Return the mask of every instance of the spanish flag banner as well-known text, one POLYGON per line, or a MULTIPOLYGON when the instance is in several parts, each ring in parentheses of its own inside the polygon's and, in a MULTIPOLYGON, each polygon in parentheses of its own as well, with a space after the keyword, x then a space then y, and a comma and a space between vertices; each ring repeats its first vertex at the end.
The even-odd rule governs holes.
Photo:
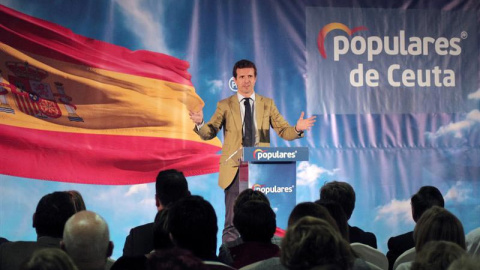
POLYGON ((188 111, 201 109, 204 103, 196 93, 187 70, 189 63, 170 56, 149 51, 135 51, 75 34, 70 30, 55 24, 26 15, 0 5, 0 156, 0 174, 46 180, 94 184, 133 184, 153 182, 157 173, 165 169, 178 169, 188 176, 218 172, 220 143, 219 139, 203 142, 193 131, 193 124, 189 118, 188 111))

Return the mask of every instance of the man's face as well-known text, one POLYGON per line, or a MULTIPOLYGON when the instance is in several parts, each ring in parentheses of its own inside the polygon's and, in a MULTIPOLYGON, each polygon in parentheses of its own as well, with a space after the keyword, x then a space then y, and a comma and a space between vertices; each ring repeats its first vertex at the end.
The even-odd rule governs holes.
POLYGON ((245 97, 249 97, 253 94, 254 90, 254 86, 256 81, 256 77, 253 68, 241 68, 243 69, 238 69, 236 70, 237 74, 237 76, 234 80, 238 88, 238 92, 243 96, 245 97))

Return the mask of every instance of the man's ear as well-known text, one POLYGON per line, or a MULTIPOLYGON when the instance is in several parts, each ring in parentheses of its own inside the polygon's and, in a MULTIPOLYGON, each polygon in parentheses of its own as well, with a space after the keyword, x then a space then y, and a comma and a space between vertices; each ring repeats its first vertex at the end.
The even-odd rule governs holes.
POLYGON ((160 202, 157 195, 155 193, 155 204, 157 208, 160 206, 160 202))
POLYGON ((61 240, 60 243, 60 248, 64 251, 66 252, 66 249, 65 244, 63 240, 61 240))
POLYGON ((109 241, 109 244, 107 250, 107 258, 111 256, 113 253, 114 245, 112 241, 109 241))
POLYGON ((32 227, 35 228, 36 228, 36 217, 35 219, 36 213, 34 213, 32 217, 32 227))

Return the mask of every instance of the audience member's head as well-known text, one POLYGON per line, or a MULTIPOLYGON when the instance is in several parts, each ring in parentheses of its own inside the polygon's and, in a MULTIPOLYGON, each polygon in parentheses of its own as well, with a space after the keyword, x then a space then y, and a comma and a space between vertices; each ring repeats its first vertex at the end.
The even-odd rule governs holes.
POLYGON ((436 187, 430 186, 422 186, 416 194, 412 195, 411 202, 412 218, 416 223, 420 217, 425 211, 434 206, 444 207, 444 199, 440 191, 436 187))
POLYGON ((188 183, 183 173, 173 169, 168 170, 160 171, 156 179, 156 205, 159 211, 166 207, 170 204, 182 198, 190 195, 190 192, 188 188, 188 183))
POLYGON ((326 221, 334 227, 338 231, 338 227, 335 221, 331 216, 326 208, 318 204, 311 202, 303 202, 296 205, 292 210, 289 216, 288 223, 288 228, 294 224, 299 220, 304 217, 308 216, 318 218, 326 221))
POLYGON ((243 241, 248 242, 252 241, 270 243, 276 229, 276 216, 270 205, 262 201, 257 200, 253 200, 237 206, 234 213, 233 224, 240 234, 243 241))
POLYGON ((86 206, 82 196, 81 193, 75 190, 69 190, 67 191, 66 191, 70 196, 73 202, 75 209, 76 212, 80 212, 81 211, 86 210, 86 206))
POLYGON ((478 256, 462 256, 462 257, 452 262, 448 268, 448 270, 478 270, 480 265, 480 257, 478 256))
POLYGON ((320 192, 320 201, 333 201, 339 203, 347 216, 347 221, 351 216, 355 207, 356 196, 353 187, 349 183, 343 182, 333 181, 327 183, 321 187, 320 192))
POLYGON ((53 192, 42 197, 38 203, 36 210, 33 217, 33 227, 36 229, 37 237, 46 236, 58 238, 62 238, 64 227, 66 222, 75 212, 75 208, 69 194, 65 192, 53 192))
POLYGON ((245 189, 238 195, 234 203, 234 214, 235 212, 237 207, 244 204, 248 201, 261 201, 266 203, 269 205, 271 204, 265 194, 260 191, 256 191, 252 189, 245 189))
POLYGON ((349 269, 353 265, 354 257, 348 244, 334 228, 326 221, 316 218, 307 216, 302 218, 297 222, 288 228, 286 234, 281 243, 281 263, 289 269, 311 269, 314 267, 327 266, 332 267, 326 269, 335 269, 334 266, 338 266, 342 269, 349 269))
POLYGON ((456 244, 452 242, 442 241, 431 241, 426 243, 420 252, 416 255, 415 260, 412 264, 411 270, 446 270, 452 262, 461 257, 467 255, 466 251, 456 244))
POLYGON ((168 249, 174 247, 174 246, 170 238, 169 233, 167 229, 167 219, 169 208, 167 207, 161 211, 157 212, 154 223, 153 228, 153 246, 155 250, 168 249))
POLYGON ((62 250, 58 248, 44 248, 35 251, 30 258, 30 259, 25 262, 20 269, 23 270, 78 270, 71 258, 62 250))
POLYGON ((107 258, 111 256, 113 249, 113 243, 110 241, 108 225, 102 217, 95 213, 90 211, 81 211, 72 216, 66 223, 63 236, 62 247, 73 260, 80 270, 95 269, 104 269, 107 259, 107 258))
POLYGON ((415 240, 415 244, 416 252, 419 253, 427 242, 436 240, 437 241, 443 240, 452 242, 458 244, 462 249, 466 249, 464 229, 459 219, 447 210, 438 206, 434 206, 429 209, 421 216, 416 225, 414 231, 413 236, 415 240))
POLYGON ((216 212, 210 203, 199 196, 190 196, 182 199, 171 205, 168 215, 167 228, 171 236, 173 243, 178 247, 189 250, 196 256, 204 260, 216 259, 217 230, 218 232, 216 212))
POLYGON ((328 201, 326 200, 322 201, 318 200, 314 203, 316 203, 326 208, 334 220, 335 220, 339 230, 344 239, 348 242, 349 242, 349 230, 347 217, 343 209, 340 204, 334 201, 328 201))
POLYGON ((166 269, 171 270, 204 270, 208 269, 199 258, 194 256, 190 251, 178 248, 159 250, 149 254, 146 265, 147 270, 162 270, 166 269))

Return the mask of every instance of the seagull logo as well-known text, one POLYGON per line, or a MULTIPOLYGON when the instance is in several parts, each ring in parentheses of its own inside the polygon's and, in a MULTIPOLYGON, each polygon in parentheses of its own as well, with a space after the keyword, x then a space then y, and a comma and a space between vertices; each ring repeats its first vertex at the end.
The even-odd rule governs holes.
POLYGON ((252 186, 252 190, 257 191, 258 191, 263 187, 266 185, 255 184, 252 186))
POLYGON ((345 25, 341 23, 333 22, 335 23, 330 23, 324 26, 320 31, 318 35, 317 41, 317 45, 320 53, 323 58, 325 59, 327 58, 325 50, 325 44, 324 44, 327 34, 333 30, 337 30, 335 29, 341 30, 348 34, 350 36, 359 31, 369 30, 368 29, 368 28, 364 26, 354 27, 356 28, 351 29, 345 25))
POLYGON ((253 152, 253 158, 256 159, 257 153, 263 153, 264 151, 265 150, 257 149, 253 152))

